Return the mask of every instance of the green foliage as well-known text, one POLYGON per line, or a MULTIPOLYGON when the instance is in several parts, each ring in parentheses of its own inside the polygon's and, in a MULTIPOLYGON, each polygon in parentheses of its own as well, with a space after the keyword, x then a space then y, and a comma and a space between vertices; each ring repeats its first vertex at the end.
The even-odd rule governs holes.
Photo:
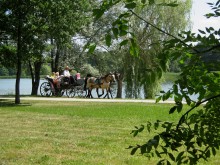
POLYGON ((3 67, 0 66, 0 76, 8 76, 9 74, 9 72, 7 68, 3 67))
POLYGON ((0 64, 8 68, 13 67, 15 67, 16 63, 16 47, 11 45, 0 45, 0 64))
POLYGON ((41 72, 40 74, 43 75, 50 75, 51 74, 51 70, 50 66, 46 65, 42 65, 41 72))
MULTIPOLYGON (((181 73, 179 77, 175 82, 172 89, 158 97, 157 101, 170 99, 170 97, 174 98, 176 105, 169 110, 169 114, 178 113, 183 114, 177 123, 158 121, 154 123, 149 123, 146 125, 148 132, 156 131, 158 127, 165 129, 156 135, 145 143, 141 145, 131 146, 131 154, 135 154, 139 149, 141 153, 150 157, 156 157, 160 158, 159 164, 170 164, 174 162, 177 164, 197 164, 201 159, 208 161, 211 157, 216 155, 216 151, 219 150, 220 144, 220 121, 219 117, 220 113, 220 107, 219 103, 220 99, 220 74, 217 72, 213 72, 209 70, 210 65, 203 60, 201 55, 206 52, 213 53, 217 52, 219 57, 220 52, 219 49, 219 40, 218 38, 219 30, 215 30, 212 28, 206 28, 206 31, 199 30, 201 34, 194 35, 196 34, 190 32, 185 32, 180 35, 182 39, 175 38, 165 43, 164 54, 165 58, 161 58, 161 60, 172 59, 178 58, 181 65, 181 73), (188 111, 183 111, 183 104, 184 102, 191 107, 188 111), (196 95, 198 99, 194 100, 189 96, 196 95), (198 46, 193 46, 192 42, 198 42, 198 46)), ((141 125, 131 132, 136 136, 143 128, 141 125)), ((220 1, 218 1, 212 9, 219 10, 220 1)), ((207 17, 214 16, 209 14, 208 13, 207 17)))
MULTIPOLYGON (((111 50, 115 43, 119 43, 119 47, 124 64, 120 70, 125 75, 126 87, 127 92, 126 97, 131 97, 138 98, 140 93, 141 88, 144 88, 145 96, 147 98, 154 98, 160 87, 160 80, 163 74, 163 71, 167 71, 167 62, 165 62, 163 66, 158 59, 158 57, 163 46, 160 41, 169 39, 169 37, 161 35, 162 28, 175 34, 180 30, 184 30, 187 24, 186 16, 189 12, 190 4, 189 6, 190 1, 185 2, 180 4, 184 7, 179 7, 176 9, 171 6, 175 6, 173 2, 163 3, 163 1, 157 1, 157 5, 155 5, 156 1, 141 1, 127 0, 120 3, 117 2, 117 7, 121 7, 119 11, 111 17, 112 21, 111 23, 109 20, 104 32, 107 33, 104 38, 107 45, 111 50), (154 29, 155 25, 150 22, 154 22, 160 30, 158 31, 154 29), (174 28, 173 24, 177 25, 174 28), (129 53, 132 57, 129 57, 129 53)), ((93 14, 98 22, 102 17, 106 17, 111 12, 110 8, 114 9, 114 4, 110 1, 103 1, 99 8, 94 10, 93 14)), ((90 53, 95 52, 95 44, 93 44, 88 47, 90 53)))
POLYGON ((89 73, 94 76, 99 76, 100 75, 98 70, 89 64, 84 64, 81 71, 81 75, 85 77, 85 76, 89 73))

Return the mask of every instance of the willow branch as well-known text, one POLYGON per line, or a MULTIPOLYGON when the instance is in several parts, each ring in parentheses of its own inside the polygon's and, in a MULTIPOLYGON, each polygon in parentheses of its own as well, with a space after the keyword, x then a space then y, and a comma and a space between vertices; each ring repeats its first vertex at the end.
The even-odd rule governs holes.
MULTIPOLYGON (((138 18, 143 21, 147 24, 151 26, 161 32, 175 39, 176 39, 181 43, 187 47, 189 47, 189 45, 185 43, 185 42, 173 35, 159 28, 155 25, 147 21, 134 12, 135 11, 129 10, 130 12, 138 18)), ((190 47, 191 49, 198 53, 201 53, 199 51, 192 47, 190 47)))

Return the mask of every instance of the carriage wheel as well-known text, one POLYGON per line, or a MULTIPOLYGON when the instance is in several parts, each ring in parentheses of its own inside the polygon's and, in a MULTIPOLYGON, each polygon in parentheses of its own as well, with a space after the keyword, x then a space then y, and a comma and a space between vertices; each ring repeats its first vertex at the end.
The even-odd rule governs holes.
POLYGON ((81 97, 86 97, 86 90, 84 90, 84 86, 76 86, 75 89, 76 87, 76 92, 77 96, 83 98, 81 97))
POLYGON ((66 95, 69 97, 73 98, 75 96, 76 92, 76 90, 74 86, 70 87, 70 88, 66 90, 66 95))
POLYGON ((40 87, 40 90, 41 96, 47 96, 48 97, 52 95, 52 90, 51 86, 49 82, 43 82, 40 87))

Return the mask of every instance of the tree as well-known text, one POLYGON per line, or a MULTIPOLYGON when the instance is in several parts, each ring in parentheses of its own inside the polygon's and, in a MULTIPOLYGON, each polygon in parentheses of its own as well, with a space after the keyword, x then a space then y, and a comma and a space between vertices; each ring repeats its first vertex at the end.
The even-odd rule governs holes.
POLYGON ((87 21, 86 13, 89 3, 88 1, 81 1, 75 2, 69 0, 55 1, 56 0, 41 1, 29 0, 25 2, 21 0, 14 1, 10 1, 1 0, 0 12, 1 16, 0 21, 2 25, 0 29, 1 43, 1 47, 4 47, 0 57, 6 58, 6 56, 12 58, 11 64, 15 65, 17 70, 16 83, 16 89, 15 103, 20 104, 20 81, 22 64, 29 64, 32 78, 32 94, 36 95, 39 84, 40 76, 40 70, 42 65, 45 61, 45 56, 48 51, 48 45, 49 41, 56 51, 55 54, 51 53, 51 59, 55 60, 55 65, 52 64, 53 69, 58 70, 59 59, 61 55, 68 46, 73 36, 87 21), (14 53, 11 47, 14 47, 14 53))
MULTIPOLYGON (((22 64, 29 59, 32 55, 29 48, 33 45, 33 41, 37 41, 38 36, 36 35, 45 30, 44 23, 45 25, 46 19, 43 15, 43 18, 40 11, 42 6, 44 6, 43 2, 39 1, 37 2, 29 0, 25 2, 21 0, 13 1, 9 1, 1 0, 1 16, 0 20, 2 25, 0 30, 1 32, 1 36, 5 36, 2 41, 1 39, 2 47, 14 47, 15 53, 12 52, 5 54, 6 50, 3 54, 4 54, 10 57, 15 60, 11 61, 12 65, 16 66, 16 78, 15 99, 15 103, 18 104, 20 103, 20 81, 22 64)), ((12 48, 7 50, 13 50, 12 48)))
POLYGON ((49 17, 48 24, 49 29, 48 32, 48 38, 52 47, 51 52, 51 63, 52 71, 58 71, 59 69, 62 56, 66 56, 67 52, 73 48, 74 42, 72 45, 72 39, 76 34, 80 32, 80 30, 89 23, 91 19, 90 19, 89 15, 91 4, 95 3, 94 2, 86 0, 77 1, 67 0, 64 0, 60 1, 51 1, 48 13, 49 17))
POLYGON ((126 97, 130 97, 138 98, 140 94, 142 87, 144 87, 145 98, 154 98, 160 86, 160 79, 162 75, 162 69, 158 61, 158 57, 157 56, 162 49, 163 45, 162 46, 161 41, 167 40, 171 36, 165 36, 160 33, 162 32, 149 25, 149 22, 153 22, 157 24, 158 28, 160 28, 172 33, 177 34, 179 30, 184 30, 187 25, 187 18, 190 12, 191 2, 190 0, 181 3, 181 5, 177 9, 173 8, 166 8, 163 6, 156 6, 145 4, 147 3, 136 1, 125 1, 125 3, 120 3, 120 1, 104 1, 100 8, 101 9, 95 9, 94 12, 95 17, 98 18, 102 15, 101 20, 105 18, 109 18, 108 13, 114 16, 110 17, 104 32, 108 34, 105 35, 106 45, 112 49, 116 50, 119 46, 115 46, 115 43, 120 43, 120 48, 124 46, 128 43, 130 44, 129 51, 124 51, 128 53, 123 53, 123 60, 125 60, 125 65, 119 64, 123 69, 121 75, 124 75, 126 83, 126 97), (114 10, 113 14, 112 14, 112 10, 116 8, 120 8, 120 10, 114 10), (112 9, 108 9, 113 5, 117 5, 112 9), (109 12, 103 12, 107 8, 109 12), (130 54, 134 55, 131 58, 130 54), (178 26, 171 26, 174 24, 178 26), (149 20, 148 23, 145 19, 149 20), (177 24, 177 22, 183 22, 177 24), (110 21, 113 22, 111 25, 110 21), (135 56, 138 54, 138 57, 135 56), (144 4, 144 8, 142 5, 144 4))
POLYGON ((175 8, 169 8, 160 6, 152 5, 147 5, 143 8, 137 4, 137 6, 133 12, 134 15, 130 19, 129 23, 130 27, 129 30, 135 35, 136 39, 136 43, 139 49, 139 54, 138 58, 132 57, 126 57, 131 59, 128 64, 130 64, 128 68, 133 70, 128 71, 127 80, 127 86, 132 90, 126 90, 129 96, 137 98, 143 86, 145 98, 154 98, 160 89, 160 85, 161 81, 160 79, 161 75, 161 67, 158 61, 158 55, 161 51, 164 46, 160 42, 168 40, 171 36, 165 36, 159 31, 153 27, 148 25, 148 23, 144 20, 148 20, 148 22, 154 22, 158 28, 163 29, 168 32, 177 35, 180 31, 185 29, 189 26, 188 21, 188 16, 190 12, 191 5, 191 1, 179 2, 179 6, 175 8))
MULTIPOLYGON (((137 5, 137 1, 131 0, 127 0, 125 6, 129 12, 124 13, 120 20, 132 13, 141 19, 146 21, 148 25, 153 27, 164 34, 170 36, 171 40, 163 42, 163 51, 158 54, 159 63, 163 71, 167 71, 167 65, 169 61, 178 59, 181 66, 181 73, 179 77, 175 82, 172 89, 158 97, 156 101, 165 100, 171 97, 173 97, 176 103, 169 111, 170 116, 175 112, 183 114, 177 123, 173 122, 163 122, 158 120, 154 123, 148 123, 135 128, 132 132, 134 136, 146 129, 147 129, 149 134, 155 129, 157 133, 153 133, 152 138, 146 141, 146 143, 130 146, 131 154, 135 154, 138 150, 142 154, 151 157, 158 157, 159 159, 158 164, 171 164, 171 162, 178 164, 197 164, 200 159, 208 160, 212 156, 216 156, 216 150, 219 150, 220 142, 220 121, 219 117, 220 113, 220 107, 219 103, 220 99, 220 74, 217 72, 210 71, 210 63, 206 63, 202 58, 202 54, 209 52, 213 52, 219 56, 220 48, 219 38, 220 30, 216 30, 212 27, 207 27, 205 31, 200 30, 199 35, 191 32, 192 31, 182 32, 176 36, 146 20, 134 12, 137 5), (184 112, 183 104, 184 100, 190 108, 184 112), (197 100, 192 100, 189 96, 196 93, 198 96, 197 100), (195 42, 201 43, 194 47, 195 42), (158 132, 158 128, 163 130, 158 132)), ((220 4, 220 0, 215 3, 208 3, 212 8, 213 12, 206 15, 207 18, 214 17, 219 17, 220 4)), ((134 42, 135 35, 131 33, 130 46, 130 53, 133 55, 138 55, 138 45, 134 42)), ((96 17, 100 17, 113 4, 104 2, 95 13, 96 17)), ((178 6, 175 2, 167 3, 160 3, 160 1, 142 1, 144 6, 147 2, 153 5, 160 5, 172 7, 178 6)), ((120 21, 120 25, 119 27, 126 26, 126 23, 120 21)), ((209 61, 214 65, 215 65, 215 62, 209 61)))
POLYGON ((76 2, 69 0, 56 1, 52 0, 46 2, 40 13, 45 16, 47 21, 44 26, 47 28, 45 32, 39 34, 39 40, 42 44, 35 43, 33 51, 35 54, 39 54, 38 58, 33 60, 29 62, 30 68, 32 71, 32 94, 36 95, 39 84, 39 79, 40 71, 42 63, 51 63, 51 70, 54 72, 61 71, 61 69, 66 65, 74 66, 74 64, 77 60, 78 55, 74 53, 75 49, 74 49, 76 44, 72 41, 73 36, 90 20, 87 16, 88 12, 90 8, 90 4, 89 1, 84 1, 84 0, 76 2), (50 55, 48 54, 50 49, 50 55), (45 54, 47 58, 45 60, 45 54), (48 59, 48 55, 50 56, 48 59))

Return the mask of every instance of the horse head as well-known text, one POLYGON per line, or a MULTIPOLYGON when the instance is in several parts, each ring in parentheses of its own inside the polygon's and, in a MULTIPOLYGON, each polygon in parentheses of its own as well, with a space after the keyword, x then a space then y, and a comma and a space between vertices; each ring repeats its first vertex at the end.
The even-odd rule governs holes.
POLYGON ((109 73, 106 75, 107 79, 111 82, 115 82, 116 80, 115 76, 116 78, 115 74, 114 74, 110 72, 111 73, 109 73))

